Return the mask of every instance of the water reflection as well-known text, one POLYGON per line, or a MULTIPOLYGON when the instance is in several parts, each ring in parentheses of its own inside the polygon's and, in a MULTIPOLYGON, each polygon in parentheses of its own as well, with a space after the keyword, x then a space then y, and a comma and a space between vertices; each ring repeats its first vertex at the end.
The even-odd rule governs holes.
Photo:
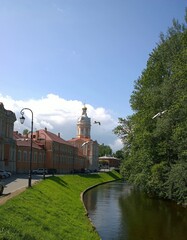
POLYGON ((112 182, 112 183, 101 185, 87 192, 84 197, 85 206, 88 209, 89 215, 95 225, 98 232, 103 240, 113 240, 111 239, 120 240, 186 240, 187 232, 187 210, 170 202, 152 199, 148 198, 142 193, 134 189, 126 183, 120 182, 112 182))

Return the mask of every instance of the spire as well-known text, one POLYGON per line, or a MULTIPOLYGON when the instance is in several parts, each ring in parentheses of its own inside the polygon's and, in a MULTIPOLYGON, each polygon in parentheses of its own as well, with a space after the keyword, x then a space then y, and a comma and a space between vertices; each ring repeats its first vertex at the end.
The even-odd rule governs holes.
POLYGON ((90 138, 90 127, 91 129, 90 119, 87 115, 87 108, 84 103, 84 107, 82 109, 82 115, 78 118, 77 125, 77 137, 80 138, 90 138))
POLYGON ((87 116, 87 108, 84 103, 84 107, 82 109, 82 116, 88 117, 87 116))

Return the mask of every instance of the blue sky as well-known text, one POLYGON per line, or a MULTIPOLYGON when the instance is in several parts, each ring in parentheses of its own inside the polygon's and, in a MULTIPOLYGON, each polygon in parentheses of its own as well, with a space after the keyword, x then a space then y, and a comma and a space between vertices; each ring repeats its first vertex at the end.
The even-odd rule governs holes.
MULTIPOLYGON (((0 92, 0 101, 4 103, 5 107, 15 112, 18 118, 19 109, 23 107, 30 107, 34 111, 36 128, 48 126, 51 131, 60 131, 66 140, 74 137, 76 129, 70 130, 71 123, 76 125, 76 117, 81 114, 81 107, 83 103, 87 104, 89 117, 103 122, 101 129, 93 125, 92 136, 100 142, 110 145, 115 151, 120 147, 119 142, 111 132, 117 123, 118 117, 125 117, 133 113, 128 102, 134 86, 134 82, 141 74, 146 65, 149 55, 159 41, 160 32, 166 33, 167 29, 172 23, 172 19, 175 18, 184 23, 186 0, 54 0, 0 0, 0 92), (45 117, 49 114, 54 115, 52 123, 45 117), (74 118, 74 122, 69 119, 74 118)), ((18 121, 14 127, 21 129, 18 121)))

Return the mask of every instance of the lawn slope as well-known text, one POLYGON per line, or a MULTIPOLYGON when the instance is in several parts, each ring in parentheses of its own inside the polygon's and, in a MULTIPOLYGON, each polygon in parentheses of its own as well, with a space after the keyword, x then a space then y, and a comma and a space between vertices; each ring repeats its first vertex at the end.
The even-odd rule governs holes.
POLYGON ((19 195, 7 201, 4 205, 0 206, 0 239, 9 240, 58 240, 62 239, 65 240, 94 240, 101 239, 93 228, 85 213, 84 205, 81 201, 80 194, 86 189, 94 185, 114 180, 119 179, 120 175, 116 172, 110 172, 109 173, 74 175, 55 176, 47 178, 39 183, 28 189, 19 195))

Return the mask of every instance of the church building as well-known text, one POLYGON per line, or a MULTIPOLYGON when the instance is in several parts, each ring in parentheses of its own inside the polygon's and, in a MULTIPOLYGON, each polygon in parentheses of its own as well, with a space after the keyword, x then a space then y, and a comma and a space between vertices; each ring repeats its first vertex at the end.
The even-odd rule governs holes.
POLYGON ((84 155, 88 159, 89 163, 88 169, 93 171, 98 169, 98 145, 97 141, 92 140, 91 137, 91 120, 87 115, 87 109, 85 105, 82 109, 82 115, 78 118, 77 123, 77 134, 76 138, 74 138, 68 141, 69 143, 78 148, 80 153, 84 155))

